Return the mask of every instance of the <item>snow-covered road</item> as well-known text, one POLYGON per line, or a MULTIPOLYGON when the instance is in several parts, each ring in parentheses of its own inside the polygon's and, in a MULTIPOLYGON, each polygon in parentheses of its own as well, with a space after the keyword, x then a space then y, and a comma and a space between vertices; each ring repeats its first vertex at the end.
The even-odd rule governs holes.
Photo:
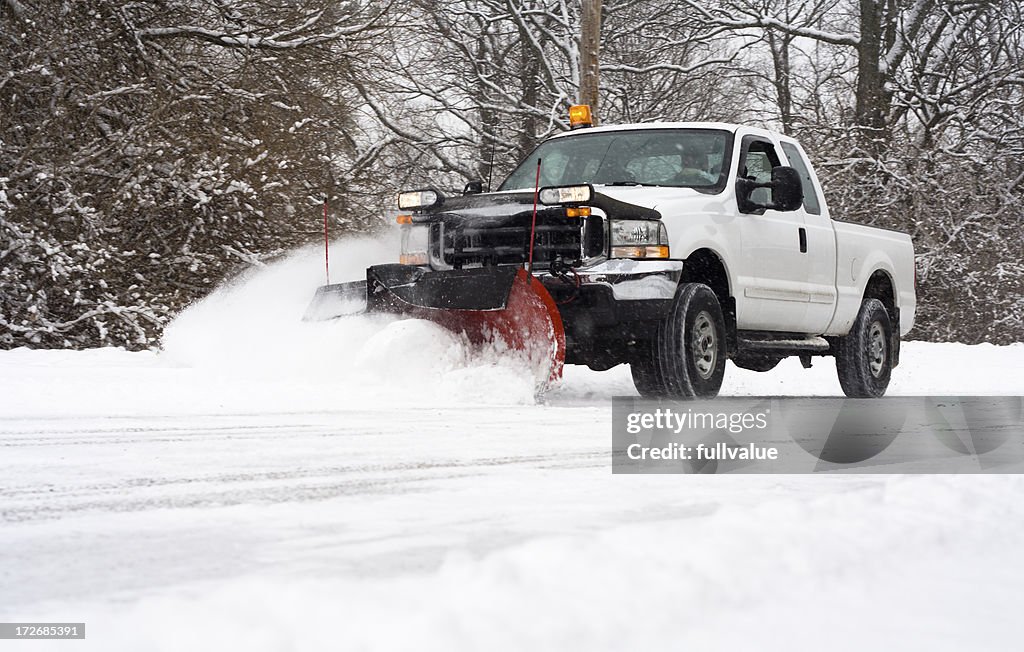
MULTIPOLYGON (((1024 485, 1019 476, 613 476, 610 471, 611 396, 633 394, 627 368, 600 373, 570 367, 563 384, 537 406, 528 375, 501 360, 469 357, 457 340, 422 323, 363 319, 343 325, 296 325, 292 316, 305 300, 280 290, 311 270, 295 262, 277 266, 192 308, 169 330, 164 351, 0 351, 0 621, 86 621, 86 641, 7 643, 3 649, 175 650, 452 649, 680 649, 685 646, 756 649, 1009 649, 1019 637, 1017 611, 1024 592, 1024 485)), ((897 395, 1024 394, 1024 348, 908 343, 890 392, 897 395)), ((723 395, 838 395, 834 366, 827 360, 806 371, 794 360, 765 375, 729 367, 723 395)))

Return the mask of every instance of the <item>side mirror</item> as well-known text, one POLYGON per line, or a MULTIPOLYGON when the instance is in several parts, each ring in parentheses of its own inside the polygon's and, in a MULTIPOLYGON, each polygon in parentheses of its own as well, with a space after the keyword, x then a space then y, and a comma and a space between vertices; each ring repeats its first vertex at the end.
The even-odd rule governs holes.
POLYGON ((785 166, 773 167, 771 183, 759 183, 751 179, 741 177, 736 180, 736 190, 738 205, 741 212, 745 213, 762 214, 766 208, 785 212, 798 210, 803 205, 803 190, 799 172, 794 168, 785 166), (771 188, 774 202, 769 204, 761 203, 751 199, 752 192, 759 188, 771 188))
POLYGON ((754 190, 760 187, 764 187, 764 184, 759 184, 752 179, 740 176, 735 183, 737 201, 740 212, 750 214, 760 214, 764 212, 765 206, 751 200, 751 196, 754 190))
POLYGON ((475 180, 467 182, 464 188, 462 194, 465 195, 479 194, 483 192, 483 186, 481 180, 475 180))
POLYGON ((803 203, 803 192, 801 179, 798 171, 791 167, 781 166, 773 169, 771 186, 773 191, 774 205, 770 207, 780 211, 794 211, 800 208, 803 203))

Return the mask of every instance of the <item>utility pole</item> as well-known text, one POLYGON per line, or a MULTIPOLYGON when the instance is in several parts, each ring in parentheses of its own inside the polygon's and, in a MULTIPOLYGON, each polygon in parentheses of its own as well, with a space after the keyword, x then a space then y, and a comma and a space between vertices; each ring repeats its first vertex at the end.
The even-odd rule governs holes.
POLYGON ((582 0, 581 27, 580 42, 579 103, 590 105, 595 124, 598 120, 599 59, 601 14, 602 0, 582 0))

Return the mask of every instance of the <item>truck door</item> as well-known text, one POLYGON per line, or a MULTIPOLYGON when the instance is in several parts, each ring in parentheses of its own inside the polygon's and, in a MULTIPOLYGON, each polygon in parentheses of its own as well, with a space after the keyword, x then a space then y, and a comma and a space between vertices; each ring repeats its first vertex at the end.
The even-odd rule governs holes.
POLYGON ((804 153, 797 143, 783 140, 780 144, 789 164, 799 172, 802 182, 804 197, 802 211, 805 227, 805 243, 808 271, 809 296, 806 323, 811 332, 819 333, 825 331, 832 319, 837 301, 836 278, 836 244, 834 231, 829 214, 816 179, 804 153))
MULTIPOLYGON (((744 329, 783 331, 804 333, 813 331, 806 326, 810 294, 808 283, 810 272, 809 257, 802 250, 801 230, 805 228, 803 211, 782 212, 772 209, 744 209, 738 197, 741 256, 738 266, 739 283, 742 290, 736 292, 738 328, 744 329)), ((774 143, 765 136, 747 135, 741 140, 741 150, 736 162, 738 176, 761 182, 769 182, 773 168, 782 164, 774 143)), ((763 204, 772 202, 771 189, 756 189, 750 198, 754 201, 763 204)))

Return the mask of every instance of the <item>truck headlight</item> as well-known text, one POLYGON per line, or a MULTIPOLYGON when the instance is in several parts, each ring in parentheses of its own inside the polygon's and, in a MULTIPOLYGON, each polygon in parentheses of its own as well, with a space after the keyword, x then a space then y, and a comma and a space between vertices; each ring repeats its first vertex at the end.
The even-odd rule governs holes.
POLYGON ((403 225, 401 235, 401 250, 399 262, 406 265, 429 265, 429 225, 403 225))
POLYGON ((670 254, 667 230, 662 222, 655 220, 612 220, 610 224, 611 258, 669 258, 670 254))

